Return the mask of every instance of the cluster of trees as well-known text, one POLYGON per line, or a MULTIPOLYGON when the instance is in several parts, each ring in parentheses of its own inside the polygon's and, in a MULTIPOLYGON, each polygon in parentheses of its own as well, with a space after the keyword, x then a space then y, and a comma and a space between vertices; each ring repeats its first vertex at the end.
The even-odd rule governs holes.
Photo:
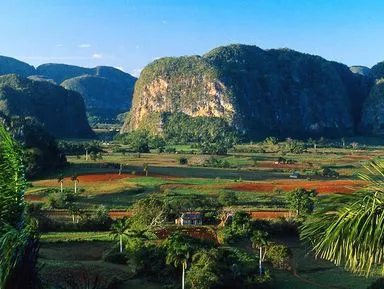
POLYGON ((156 149, 160 152, 164 152, 166 144, 178 144, 195 143, 200 152, 204 154, 212 154, 223 155, 238 142, 238 138, 234 129, 224 120, 220 118, 208 117, 191 117, 181 113, 163 114, 163 130, 161 135, 155 134, 151 134, 147 131, 143 130, 138 130, 125 134, 117 136, 117 140, 119 140, 124 144, 128 145, 130 151, 144 153, 148 152, 152 149, 156 149))
POLYGON ((165 151, 166 142, 163 137, 159 135, 151 135, 148 131, 144 130, 137 130, 130 133, 125 134, 116 136, 116 139, 122 142, 123 144, 128 146, 126 152, 130 152, 147 153, 152 149, 157 149, 160 153, 165 151))
MULTIPOLYGON (((164 242, 151 242, 156 239, 155 228, 162 228, 157 221, 164 219, 164 214, 159 213, 149 216, 147 211, 141 216, 139 208, 143 208, 143 204, 138 204, 133 218, 129 220, 118 220, 112 227, 112 234, 118 242, 119 255, 114 255, 113 261, 125 262, 129 259, 134 266, 137 274, 143 275, 159 283, 168 284, 168 288, 179 288, 181 283, 182 287, 195 289, 208 288, 223 288, 229 285, 233 288, 253 288, 258 284, 263 284, 270 281, 268 275, 259 276, 256 264, 257 260, 254 255, 250 254, 243 250, 229 247, 221 247, 215 242, 199 239, 180 233, 170 234, 164 242), (119 258, 116 256, 124 256, 119 258)), ((152 208, 161 204, 153 199, 149 199, 144 202, 152 208)), ((260 246, 255 238, 254 245, 260 246)))
POLYGON ((27 117, 16 117, 8 118, 0 113, 0 117, 7 128, 8 132, 12 135, 13 138, 21 144, 23 162, 26 176, 29 178, 35 177, 44 172, 49 170, 62 168, 68 165, 65 155, 58 147, 55 137, 46 131, 44 127, 35 118, 27 117))
POLYGON ((174 143, 197 143, 202 153, 209 154, 224 154, 238 142, 238 136, 234 128, 230 126, 228 122, 222 118, 208 117, 192 117, 183 113, 165 114, 162 115, 163 121, 163 130, 164 138, 167 142, 174 143))
POLYGON ((64 154, 69 155, 85 155, 86 153, 90 155, 93 154, 97 155, 98 154, 103 152, 103 150, 100 142, 98 141, 84 141, 78 142, 72 141, 62 140, 58 142, 58 146, 59 148, 64 154))

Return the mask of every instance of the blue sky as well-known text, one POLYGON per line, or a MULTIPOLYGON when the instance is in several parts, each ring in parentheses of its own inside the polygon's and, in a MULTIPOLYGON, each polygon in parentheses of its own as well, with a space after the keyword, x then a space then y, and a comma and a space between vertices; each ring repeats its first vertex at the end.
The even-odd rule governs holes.
POLYGON ((0 29, 1 37, 0 54, 17 58, 36 66, 48 62, 72 64, 89 67, 100 65, 107 65, 121 68, 126 72, 137 75, 144 66, 158 57, 203 54, 217 46, 235 43, 253 44, 265 49, 287 47, 304 52, 319 55, 327 59, 334 60, 350 65, 363 65, 370 66, 384 60, 384 15, 381 0, 269 0, 143 0, 0 0, 0 29))

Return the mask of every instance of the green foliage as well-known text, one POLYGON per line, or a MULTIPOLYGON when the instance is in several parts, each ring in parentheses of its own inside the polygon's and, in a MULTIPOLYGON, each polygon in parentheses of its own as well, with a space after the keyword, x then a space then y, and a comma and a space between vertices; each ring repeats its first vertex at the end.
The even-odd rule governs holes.
POLYGON ((62 192, 56 189, 51 189, 47 191, 49 193, 48 200, 48 206, 53 209, 62 209, 67 208, 72 204, 78 199, 78 195, 73 192, 75 191, 67 189, 62 192))
POLYGON ((149 152, 149 139, 150 137, 148 131, 142 130, 138 130, 127 134, 121 135, 118 139, 122 141, 123 144, 128 145, 130 149, 132 152, 147 153, 149 152))
POLYGON ((251 218, 249 214, 245 212, 241 211, 234 214, 233 220, 230 224, 220 229, 218 233, 218 238, 220 242, 226 244, 230 244, 234 243, 239 240, 249 237, 251 232, 251 224, 250 222, 251 218))
POLYGON ((304 216, 312 213, 314 209, 315 199, 317 192, 314 190, 306 190, 302 188, 298 188, 293 191, 289 192, 286 197, 287 197, 287 201, 290 208, 290 209, 295 210, 298 216, 304 216))
POLYGON ((0 229, 6 224, 10 225, 16 228, 22 228, 24 205, 25 207, 23 190, 25 189, 26 183, 24 177, 24 173, 22 168, 21 149, 17 143, 12 139, 3 126, 0 126, 0 205, 0 229))
POLYGON ((149 138, 149 147, 152 149, 157 149, 159 153, 160 153, 164 152, 166 144, 166 143, 163 137, 158 135, 151 135, 149 138))
POLYGON ((98 153, 103 152, 100 141, 73 141, 61 140, 58 142, 58 146, 61 151, 67 155, 85 155, 85 154, 87 150, 89 154, 92 153, 98 153))
POLYGON ((231 166, 231 164, 226 160, 224 160, 220 158, 214 157, 213 156, 206 160, 205 160, 203 165, 206 167, 226 168, 230 168, 231 166))
POLYGON ((301 142, 297 140, 293 139, 287 139, 287 140, 284 144, 284 148, 283 148, 285 152, 293 153, 298 154, 303 153, 305 149, 304 144, 301 142))
POLYGON ((194 254, 192 258, 192 264, 190 268, 187 273, 187 283, 189 288, 196 289, 208 289, 213 288, 220 283, 220 276, 218 271, 219 263, 219 253, 217 249, 212 249, 208 250, 201 250, 194 254))
POLYGON ((166 141, 172 143, 183 143, 196 142, 202 153, 207 154, 227 154, 228 149, 232 148, 237 141, 237 137, 235 131, 228 123, 228 122, 221 118, 209 117, 191 117, 182 113, 177 113, 173 114, 162 114, 164 124, 163 133, 166 141))
POLYGON ((324 177, 333 178, 337 178, 339 177, 339 173, 337 171, 327 167, 323 169, 322 174, 324 177))
POLYGON ((138 200, 134 204, 132 208, 132 223, 131 228, 138 230, 152 230, 164 226, 167 216, 167 211, 165 205, 163 201, 157 198, 151 196, 147 198, 138 200))
POLYGON ((322 258, 332 261, 337 265, 341 265, 350 271, 368 276, 376 271, 376 266, 382 266, 381 275, 384 274, 383 258, 384 254, 384 240, 382 236, 384 225, 384 203, 382 197, 384 193, 383 187, 384 181, 384 162, 381 160, 370 162, 366 167, 367 173, 360 173, 359 177, 368 182, 367 193, 363 193, 357 201, 347 204, 332 215, 323 214, 310 219, 303 225, 301 233, 301 238, 310 242, 316 255, 322 258))
POLYGON ((274 146, 274 145, 278 144, 278 139, 276 137, 270 136, 271 137, 267 137, 264 141, 264 143, 263 141, 264 145, 270 146, 274 146))
POLYGON ((270 263, 274 268, 286 270, 291 270, 292 268, 292 252, 289 247, 288 247, 284 245, 269 245, 266 251, 266 261, 270 263))
POLYGON ((260 247, 266 247, 268 244, 269 235, 267 232, 259 230, 256 230, 252 232, 251 240, 252 246, 252 247, 256 249, 260 247))
POLYGON ((4 127, 0 125, 0 226, 0 288, 9 289, 38 288, 37 264, 38 248, 38 237, 35 232, 35 225, 31 224, 26 225, 24 214, 24 194, 25 182, 21 156, 21 149, 6 131, 4 127))
POLYGON ((218 201, 224 206, 232 206, 237 204, 238 200, 238 199, 235 192, 229 191, 227 191, 219 195, 218 201))

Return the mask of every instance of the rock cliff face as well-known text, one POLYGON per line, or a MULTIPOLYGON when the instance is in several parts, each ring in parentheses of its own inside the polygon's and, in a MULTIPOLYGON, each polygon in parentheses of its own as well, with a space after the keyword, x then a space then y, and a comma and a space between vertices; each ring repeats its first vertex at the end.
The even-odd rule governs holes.
POLYGON ((276 135, 281 136, 335 136, 353 134, 360 117, 360 107, 366 95, 361 75, 352 73, 347 66, 318 57, 286 49, 272 50, 263 50, 255 46, 239 45, 231 45, 213 50, 201 57, 197 56, 159 59, 148 65, 142 72, 136 85, 131 110, 122 129, 121 133, 140 128, 145 128, 154 131, 161 129, 163 112, 182 112, 191 116, 212 116, 224 118, 241 131, 250 136, 276 135))
POLYGON ((378 135, 384 135, 384 62, 380 62, 371 68, 370 72, 370 77, 372 81, 373 85, 370 91, 369 95, 365 101, 362 108, 362 118, 360 128, 361 133, 365 134, 378 135))
POLYGON ((384 135, 384 79, 382 78, 377 80, 369 95, 364 104, 363 109, 362 119, 361 126, 361 131, 375 135, 384 135))
POLYGON ((48 82, 35 81, 11 74, 10 75, 0 76, 0 111, 6 116, 10 118, 15 117, 28 117, 33 118, 44 125, 45 129, 56 137, 73 138, 81 138, 92 137, 94 135, 86 119, 84 102, 80 94, 65 89, 61 87, 48 82))

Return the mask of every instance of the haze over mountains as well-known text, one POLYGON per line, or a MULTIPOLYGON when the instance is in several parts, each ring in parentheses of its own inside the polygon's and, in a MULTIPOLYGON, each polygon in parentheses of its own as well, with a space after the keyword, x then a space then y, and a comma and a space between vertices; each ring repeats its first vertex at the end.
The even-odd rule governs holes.
MULTIPOLYGON (((264 50, 256 46, 244 45, 230 45, 216 48, 202 56, 167 57, 156 60, 145 67, 138 80, 126 73, 111 67, 86 68, 62 64, 44 64, 36 68, 15 59, 0 56, 0 74, 8 74, 12 73, 35 80, 59 84, 66 89, 77 91, 83 97, 87 111, 89 120, 97 122, 114 122, 118 114, 130 110, 121 132, 125 133, 137 129, 147 129, 156 133, 161 131, 167 114, 179 112, 195 117, 222 117, 247 136, 257 138, 273 135, 280 137, 304 137, 315 136, 334 137, 361 134, 384 134, 384 80, 384 61, 371 68, 360 66, 349 67, 320 57, 286 49, 278 49, 264 50)), ((54 84, 46 84, 45 88, 39 84, 39 89, 56 89, 54 84)), ((23 83, 30 88, 35 81, 26 82, 18 79, 18 83, 23 83)), ((38 96, 41 92, 31 91, 30 95, 38 96)), ((11 109, 9 113, 19 113, 20 109, 11 109)), ((3 98, 11 98, 11 94, 3 94, 3 98)), ((16 82, 15 76, 8 81, 16 82)), ((78 103, 76 110, 82 109, 78 103)), ((73 133, 71 137, 80 137, 73 133)), ((56 136, 64 136, 54 132, 56 136)), ((3 83, 9 80, 4 78, 3 83)))

